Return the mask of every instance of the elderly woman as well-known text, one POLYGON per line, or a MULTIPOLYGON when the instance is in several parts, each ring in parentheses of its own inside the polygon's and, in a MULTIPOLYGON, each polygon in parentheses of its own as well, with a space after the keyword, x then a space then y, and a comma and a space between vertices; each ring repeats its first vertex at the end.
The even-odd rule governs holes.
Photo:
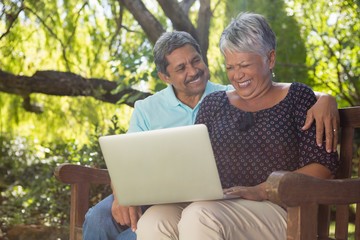
POLYGON ((186 204, 174 204, 151 206, 138 221, 137 239, 182 239, 186 240, 217 239, 237 240, 242 239, 272 239, 277 240, 286 238, 286 211, 279 206, 268 201, 265 189, 265 181, 271 172, 279 170, 294 171, 320 178, 332 178, 338 166, 338 157, 336 152, 328 153, 325 148, 316 148, 315 125, 305 131, 301 130, 306 118, 306 111, 317 101, 314 93, 309 87, 299 83, 274 83, 273 78, 276 55, 276 36, 262 15, 250 13, 242 13, 223 31, 220 41, 220 49, 225 58, 227 75, 235 90, 215 92, 206 97, 199 108, 196 123, 207 124, 221 180, 225 193, 238 196, 237 199, 213 201, 203 201, 186 204))

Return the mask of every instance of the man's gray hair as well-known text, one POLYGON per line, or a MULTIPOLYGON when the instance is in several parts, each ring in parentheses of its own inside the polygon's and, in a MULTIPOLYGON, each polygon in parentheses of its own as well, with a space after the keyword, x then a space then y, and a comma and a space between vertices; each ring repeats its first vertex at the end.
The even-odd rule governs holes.
POLYGON ((250 52, 258 54, 264 57, 268 56, 269 51, 276 49, 276 37, 274 33, 266 20, 263 16, 258 14, 245 12, 246 13, 241 13, 234 19, 231 22, 225 29, 222 34, 220 40, 220 44, 219 44, 221 53, 224 55, 225 51, 234 52, 250 52))
POLYGON ((172 32, 166 32, 162 34, 155 44, 153 51, 154 61, 156 65, 157 71, 168 75, 166 69, 169 63, 165 57, 170 54, 175 50, 187 44, 191 45, 201 56, 201 50, 199 45, 197 42, 189 33, 181 31, 174 31, 172 32))

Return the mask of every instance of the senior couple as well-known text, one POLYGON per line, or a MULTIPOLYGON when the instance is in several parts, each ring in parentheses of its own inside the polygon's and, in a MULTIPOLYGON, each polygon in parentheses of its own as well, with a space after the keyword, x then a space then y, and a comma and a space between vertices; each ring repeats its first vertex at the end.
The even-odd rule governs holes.
POLYGON ((339 165, 336 149, 338 122, 337 104, 333 98, 325 94, 315 93, 308 87, 300 83, 276 83, 273 78, 276 56, 276 37, 265 18, 260 15, 252 13, 241 13, 224 30, 220 39, 220 50, 225 59, 227 75, 232 86, 224 86, 210 82, 209 71, 202 58, 199 45, 188 33, 175 31, 164 33, 155 44, 153 54, 160 79, 168 84, 167 88, 143 100, 136 102, 128 133, 200 123, 207 124, 224 192, 240 196, 240 199, 157 205, 147 208, 120 206, 115 199, 122 197, 110 195, 88 211, 83 228, 83 239, 88 240, 121 239, 125 240, 134 239, 144 240, 175 239, 191 240, 206 239, 272 239, 277 240, 286 238, 286 210, 268 200, 265 190, 265 181, 271 172, 279 170, 293 171, 321 178, 332 178, 339 165))

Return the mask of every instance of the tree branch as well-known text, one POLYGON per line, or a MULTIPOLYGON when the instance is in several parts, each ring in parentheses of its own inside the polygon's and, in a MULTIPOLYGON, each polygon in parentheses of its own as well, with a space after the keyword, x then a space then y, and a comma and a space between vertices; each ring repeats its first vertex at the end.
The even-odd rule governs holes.
POLYGON ((185 31, 189 33, 197 40, 199 40, 195 27, 194 27, 189 18, 176 0, 157 0, 159 4, 163 10, 165 14, 171 21, 175 29, 181 31, 185 31))
MULTIPOLYGON (((117 86, 116 82, 103 79, 91 78, 88 79, 76 74, 70 72, 50 71, 38 71, 32 76, 26 76, 16 75, 0 70, 0 92, 4 92, 18 95, 24 98, 28 97, 31 93, 40 93, 48 95, 77 97, 82 96, 92 97, 101 101, 114 104, 118 103, 125 104, 133 108, 135 100, 143 99, 151 95, 151 93, 143 92, 130 88, 123 89, 116 93, 113 93, 117 86)), ((28 98, 27 103, 31 102, 28 98)))
MULTIPOLYGON (((64 43, 57 35, 52 29, 51 27, 47 25, 44 19, 42 19, 36 11, 31 9, 32 8, 25 7, 25 11, 26 10, 35 15, 36 17, 42 24, 45 28, 50 34, 51 35, 59 42, 62 48, 62 53, 66 66, 66 68, 69 72, 70 70, 70 66, 69 61, 66 54, 66 46, 64 43)), ((47 16, 51 18, 53 17, 49 16, 47 16)))
POLYGON ((120 4, 123 4, 131 13, 140 25, 144 31, 150 41, 150 42, 154 44, 161 34, 165 31, 163 27, 160 23, 149 11, 141 0, 118 0, 120 4))
MULTIPOLYGON (((192 23, 191 22, 188 16, 183 10, 178 1, 174 0, 157 0, 159 4, 163 10, 165 14, 171 21, 175 29, 180 31, 184 31, 190 33, 198 42, 202 51, 203 58, 206 64, 208 63, 207 58, 207 47, 203 46, 204 42, 207 46, 208 45, 208 41, 207 43, 202 41, 200 41, 200 39, 204 40, 204 39, 208 40, 208 33, 204 32, 204 31, 201 33, 206 35, 199 37, 199 34, 192 23)), ((204 16, 200 16, 197 18, 201 18, 204 16)), ((205 24, 204 27, 206 27, 205 24)))
POLYGON ((182 9, 183 9, 184 13, 188 15, 189 11, 191 7, 194 3, 197 0, 184 0, 179 3, 179 4, 182 9))
POLYGON ((6 17, 7 21, 9 21, 8 27, 7 28, 5 32, 0 36, 0 40, 2 40, 2 38, 6 36, 10 31, 10 30, 17 19, 20 13, 24 10, 23 3, 23 1, 21 5, 21 6, 17 12, 13 14, 11 13, 6 13, 5 11, 5 7, 4 5, 4 10, 6 17))

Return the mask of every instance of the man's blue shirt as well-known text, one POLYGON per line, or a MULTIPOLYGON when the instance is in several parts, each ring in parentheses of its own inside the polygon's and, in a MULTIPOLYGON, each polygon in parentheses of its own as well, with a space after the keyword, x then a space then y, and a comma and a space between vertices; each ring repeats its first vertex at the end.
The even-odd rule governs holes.
POLYGON ((194 124, 199 107, 204 97, 212 92, 232 89, 231 85, 225 86, 208 81, 203 95, 200 101, 193 109, 183 103, 178 99, 176 97, 172 86, 170 85, 166 88, 145 99, 139 100, 135 103, 134 110, 130 122, 128 133, 133 132, 145 131, 173 127, 189 125, 194 124))

